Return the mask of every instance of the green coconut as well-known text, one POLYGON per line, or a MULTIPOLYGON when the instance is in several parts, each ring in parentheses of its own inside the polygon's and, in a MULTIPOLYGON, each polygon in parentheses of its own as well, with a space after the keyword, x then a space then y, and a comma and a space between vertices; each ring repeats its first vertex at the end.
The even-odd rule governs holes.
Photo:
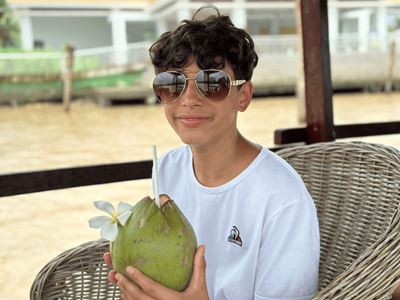
POLYGON ((117 239, 111 244, 111 254, 114 269, 118 272, 126 275, 126 267, 131 266, 135 267, 149 277, 167 287, 180 291, 184 290, 187 286, 190 280, 193 269, 193 260, 197 245, 196 237, 191 225, 175 203, 167 195, 162 195, 161 199, 166 199, 160 209, 152 198, 146 197, 140 201, 133 207, 131 215, 124 226, 119 225, 117 239))

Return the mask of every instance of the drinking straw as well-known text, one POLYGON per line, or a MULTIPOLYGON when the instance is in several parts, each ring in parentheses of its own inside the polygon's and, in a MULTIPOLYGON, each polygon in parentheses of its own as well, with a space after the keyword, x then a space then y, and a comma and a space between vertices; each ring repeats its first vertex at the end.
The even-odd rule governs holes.
POLYGON ((158 174, 157 155, 157 149, 156 145, 154 145, 152 146, 153 150, 153 166, 152 170, 153 176, 153 193, 155 201, 158 207, 160 207, 160 200, 158 188, 158 174))

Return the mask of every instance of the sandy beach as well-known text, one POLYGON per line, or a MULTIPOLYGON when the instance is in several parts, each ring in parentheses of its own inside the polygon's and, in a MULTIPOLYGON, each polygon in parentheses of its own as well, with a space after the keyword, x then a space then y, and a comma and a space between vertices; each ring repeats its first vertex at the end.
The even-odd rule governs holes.
MULTIPOLYGON (((0 174, 45 169, 142 160, 152 158, 151 145, 157 144, 159 154, 182 144, 164 119, 161 105, 148 106, 139 105, 100 107, 94 103, 78 101, 73 103, 71 112, 67 114, 63 112, 62 106, 58 104, 41 103, 18 107, 0 107, 0 174)), ((87 241, 99 238, 99 232, 88 227, 88 219, 102 213, 93 207, 93 200, 108 200, 115 204, 121 201, 134 203, 152 192, 150 179, 54 191, 0 198, 0 239, 3 245, 0 249, 0 299, 17 300, 28 298, 30 286, 37 273, 50 259, 67 249, 87 241)), ((239 115, 239 127, 242 133, 253 141, 266 146, 273 146, 273 133, 275 129, 300 126, 297 116, 297 103, 294 97, 255 98, 247 112, 239 115)), ((389 121, 400 121, 400 93, 387 94, 339 94, 334 96, 334 114, 335 124, 359 123, 389 121)), ((400 149, 400 134, 352 139, 387 144, 400 149)))

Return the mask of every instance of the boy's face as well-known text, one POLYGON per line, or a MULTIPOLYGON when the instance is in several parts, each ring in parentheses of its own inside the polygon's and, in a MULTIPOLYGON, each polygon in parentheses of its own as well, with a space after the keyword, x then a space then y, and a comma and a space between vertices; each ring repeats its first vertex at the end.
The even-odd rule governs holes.
MULTIPOLYGON (((170 104, 163 104, 166 117, 170 124, 184 143, 193 146, 206 146, 216 144, 222 145, 229 142, 229 139, 235 138, 237 131, 237 112, 246 110, 251 98, 252 88, 251 83, 246 83, 241 87, 232 87, 229 95, 223 101, 213 101, 201 95, 196 88, 194 80, 187 80, 185 90, 176 101, 170 104)), ((193 78, 200 70, 193 58, 181 69, 174 70, 182 73, 187 77, 193 78)), ((235 78, 232 68, 227 64, 222 70, 226 72, 233 81, 241 78, 235 78)))

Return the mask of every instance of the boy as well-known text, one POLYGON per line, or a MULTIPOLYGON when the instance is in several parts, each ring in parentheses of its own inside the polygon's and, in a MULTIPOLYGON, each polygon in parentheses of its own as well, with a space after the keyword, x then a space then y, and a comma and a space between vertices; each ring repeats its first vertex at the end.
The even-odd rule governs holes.
MULTIPOLYGON (((219 14, 206 19, 185 21, 174 31, 163 34, 150 50, 151 59, 156 71, 153 87, 157 99, 162 104, 168 121, 185 145, 162 156, 159 161, 159 192, 170 196, 176 202, 193 226, 200 246, 195 255, 194 272, 188 288, 182 292, 172 291, 154 282, 135 269, 129 268, 128 272, 130 279, 111 271, 109 279, 120 287, 123 299, 170 300, 188 299, 195 300, 211 299, 216 300, 284 299, 297 300, 309 299, 318 287, 319 243, 319 228, 314 204, 298 174, 283 160, 267 149, 244 138, 237 129, 237 114, 246 110, 251 101, 253 88, 251 80, 253 70, 258 60, 251 37, 244 30, 234 27, 229 18, 219 14)), ((110 263, 109 254, 104 259, 110 263)))

